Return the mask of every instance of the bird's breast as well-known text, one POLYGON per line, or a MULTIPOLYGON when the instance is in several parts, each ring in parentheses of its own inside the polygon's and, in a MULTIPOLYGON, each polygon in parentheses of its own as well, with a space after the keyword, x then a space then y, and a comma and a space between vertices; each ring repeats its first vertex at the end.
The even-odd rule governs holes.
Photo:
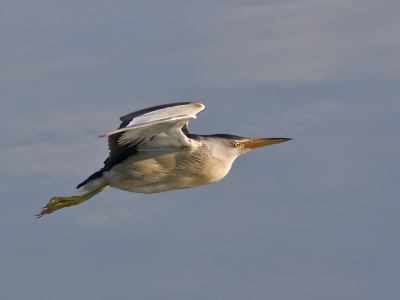
POLYGON ((153 157, 143 157, 133 156, 116 165, 108 172, 104 175, 107 179, 107 181, 112 187, 128 191, 147 194, 194 187, 205 185, 219 180, 226 176, 230 169, 232 163, 212 158, 207 151, 198 151, 194 152, 186 151, 161 155, 153 157))

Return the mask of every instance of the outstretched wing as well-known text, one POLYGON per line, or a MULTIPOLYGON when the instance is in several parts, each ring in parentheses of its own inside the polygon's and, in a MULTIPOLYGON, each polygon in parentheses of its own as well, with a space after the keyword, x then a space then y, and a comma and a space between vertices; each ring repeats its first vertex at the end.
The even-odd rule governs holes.
POLYGON ((196 114, 205 108, 203 104, 197 103, 183 102, 185 103, 176 103, 156 106, 131 113, 120 118, 122 122, 119 129, 101 136, 102 137, 107 136, 110 151, 110 155, 105 162, 104 170, 110 169, 114 165, 120 162, 130 155, 138 152, 151 151, 155 151, 160 152, 169 151, 183 147, 193 147, 194 145, 190 139, 185 135, 188 134, 187 123, 196 118, 196 114))

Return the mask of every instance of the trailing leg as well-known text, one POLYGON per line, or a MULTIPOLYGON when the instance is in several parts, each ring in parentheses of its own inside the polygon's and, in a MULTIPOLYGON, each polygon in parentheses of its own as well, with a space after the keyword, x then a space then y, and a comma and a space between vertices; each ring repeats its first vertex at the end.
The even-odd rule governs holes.
POLYGON ((88 200, 96 195, 101 192, 109 186, 107 182, 103 182, 91 190, 79 196, 61 197, 60 196, 51 198, 47 205, 41 209, 43 210, 35 217, 39 218, 45 215, 45 214, 49 214, 53 212, 62 208, 78 205, 88 200))

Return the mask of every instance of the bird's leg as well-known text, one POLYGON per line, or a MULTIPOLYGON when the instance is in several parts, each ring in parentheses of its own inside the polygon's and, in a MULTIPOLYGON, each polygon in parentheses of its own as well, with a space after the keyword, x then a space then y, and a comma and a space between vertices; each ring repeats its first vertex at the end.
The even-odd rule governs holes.
POLYGON ((96 195, 101 192, 109 186, 107 182, 103 182, 91 190, 79 196, 62 197, 58 196, 56 197, 52 197, 46 206, 42 208, 42 211, 35 217, 39 218, 45 215, 45 214, 49 214, 53 212, 62 208, 68 207, 80 204, 88 200, 96 195))

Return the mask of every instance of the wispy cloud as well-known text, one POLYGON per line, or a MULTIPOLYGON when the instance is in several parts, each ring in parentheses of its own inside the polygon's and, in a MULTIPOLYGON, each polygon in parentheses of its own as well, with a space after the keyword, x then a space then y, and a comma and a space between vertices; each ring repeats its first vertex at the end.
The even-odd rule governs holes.
POLYGON ((319 2, 306 0, 272 5, 246 6, 220 6, 213 15, 204 16, 204 26, 215 39, 183 53, 178 54, 181 58, 186 55, 197 58, 199 65, 199 72, 204 73, 209 83, 231 86, 243 82, 268 82, 292 84, 314 82, 337 76, 351 77, 364 75, 368 70, 372 74, 384 74, 397 77, 398 69, 392 66, 398 57, 398 52, 386 53, 384 61, 380 58, 382 49, 389 46, 394 49, 399 47, 400 38, 393 33, 400 27, 400 20, 389 11, 385 19, 377 17, 385 11, 385 4, 371 2, 366 4, 361 1, 329 1, 319 2), (358 64, 361 59, 365 64, 358 64), (375 63, 378 58, 379 64, 375 63))
POLYGON ((0 80, 5 81, 17 81, 28 80, 45 76, 61 71, 75 71, 100 66, 106 64, 106 58, 101 56, 96 57, 90 56, 77 56, 73 57, 62 57, 55 59, 48 60, 47 58, 39 61, 31 61, 26 63, 14 64, 1 70, 0 73, 0 80))
POLYGON ((343 104, 328 102, 315 102, 287 109, 278 115, 274 114, 267 114, 264 119, 260 120, 263 126, 258 125, 251 129, 251 131, 256 132, 264 129, 259 128, 279 128, 291 133, 303 132, 323 123, 325 118, 335 116, 338 118, 338 114, 343 114, 344 106, 343 104))
POLYGON ((110 219, 110 217, 103 214, 84 214, 86 215, 82 215, 79 219, 79 223, 86 225, 96 225, 103 224, 107 223, 110 219))
POLYGON ((71 172, 80 176, 87 176, 102 166, 102 162, 108 154, 107 139, 98 139, 99 135, 117 128, 119 124, 118 116, 125 111, 122 107, 116 106, 111 111, 97 110, 89 112, 85 111, 49 111, 45 109, 38 114, 25 116, 11 127, 7 125, 14 123, 7 117, 0 121, 1 126, 5 128, 9 127, 7 132, 9 139, 1 143, 0 154, 8 159, 2 164, 2 172, 23 175, 45 173, 71 172))
POLYGON ((301 107, 288 112, 284 113, 283 117, 287 122, 287 124, 291 124, 290 127, 297 130, 303 131, 322 122, 324 117, 329 114, 336 113, 342 109, 342 105, 335 103, 325 103, 313 103, 305 105, 301 107))
POLYGON ((50 174, 68 172, 84 177, 90 175, 90 173, 99 169, 104 158, 104 149, 100 151, 98 143, 69 142, 69 143, 54 144, 47 142, 40 142, 42 143, 33 144, 5 149, 0 149, 0 155, 7 158, 2 165, 2 172, 9 174, 21 175, 46 174, 50 174))

